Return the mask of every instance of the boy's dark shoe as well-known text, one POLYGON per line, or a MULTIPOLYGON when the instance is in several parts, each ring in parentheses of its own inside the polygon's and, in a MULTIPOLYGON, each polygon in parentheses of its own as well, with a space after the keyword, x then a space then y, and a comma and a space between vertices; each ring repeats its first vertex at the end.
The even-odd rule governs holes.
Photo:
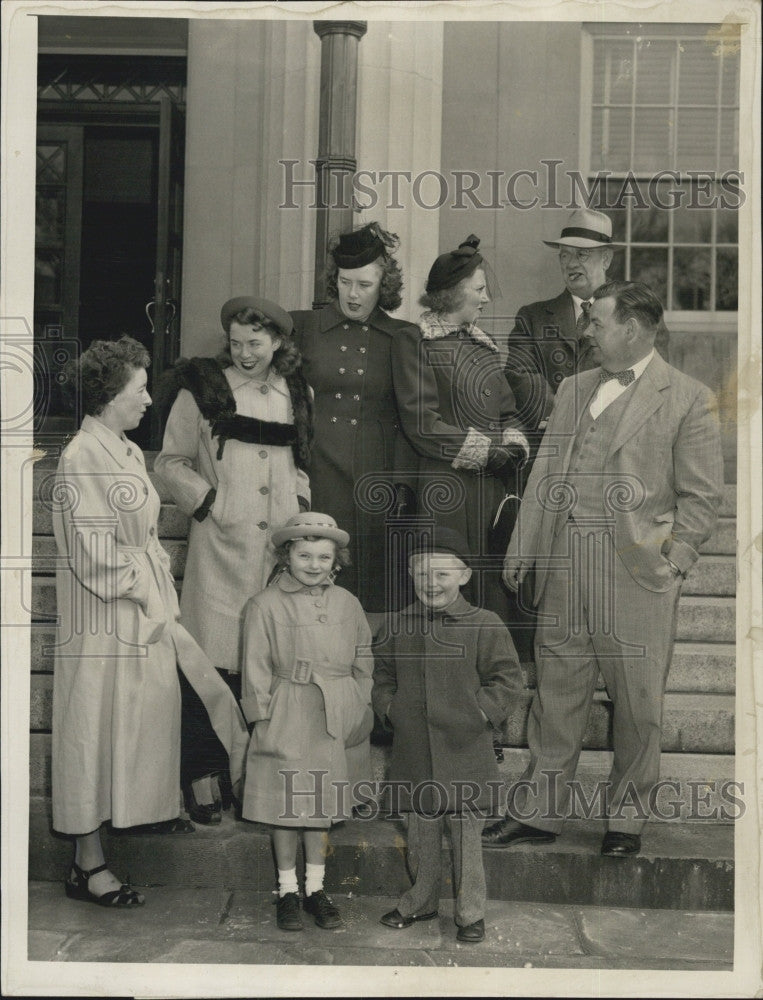
POLYGON ((323 890, 319 890, 305 897, 303 903, 305 911, 314 916, 316 925, 324 929, 334 929, 342 925, 342 919, 337 908, 323 890))
POLYGON ((303 930, 303 925, 301 917, 300 908, 299 897, 297 893, 292 892, 286 894, 278 899, 277 904, 277 925, 280 929, 290 931, 298 931, 303 930))
POLYGON ((460 927, 457 933, 457 940, 466 943, 477 943, 482 941, 485 936, 485 927, 483 918, 468 925, 460 927))
POLYGON ((482 844, 484 848, 495 848, 506 847, 522 843, 550 843, 556 840, 556 833, 538 829, 507 817, 483 829, 482 844))
POLYGON ((438 916, 438 911, 434 911, 421 914, 417 914, 406 916, 402 915, 396 907, 395 909, 386 913, 380 918, 380 922, 386 926, 397 929, 401 929, 410 926, 415 922, 432 920, 438 916))
POLYGON ((608 831, 604 836, 601 848, 601 854, 605 856, 614 857, 622 857, 639 854, 641 844, 640 835, 612 831, 608 831))

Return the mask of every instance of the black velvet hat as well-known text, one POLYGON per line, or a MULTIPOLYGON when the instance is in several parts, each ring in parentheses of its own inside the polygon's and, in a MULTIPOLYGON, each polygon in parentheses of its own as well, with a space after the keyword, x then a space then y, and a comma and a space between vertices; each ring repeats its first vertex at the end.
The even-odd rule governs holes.
MULTIPOLYGON (((388 246, 395 245, 386 242, 382 235, 382 231, 377 223, 373 222, 361 228, 348 233, 344 233, 339 236, 338 243, 330 251, 337 266, 343 269, 356 269, 373 262, 383 255, 388 246)), ((383 234, 389 238, 391 234, 383 234)))
POLYGON ((478 250, 480 239, 472 234, 454 250, 441 255, 436 259, 430 270, 425 291, 431 293, 454 287, 462 280, 470 276, 483 262, 483 258, 478 250))
POLYGON ((409 547, 409 556, 420 554, 446 553, 454 555, 458 558, 467 566, 471 566, 471 559, 465 539, 456 531, 452 529, 435 525, 433 529, 423 530, 414 540, 409 547))

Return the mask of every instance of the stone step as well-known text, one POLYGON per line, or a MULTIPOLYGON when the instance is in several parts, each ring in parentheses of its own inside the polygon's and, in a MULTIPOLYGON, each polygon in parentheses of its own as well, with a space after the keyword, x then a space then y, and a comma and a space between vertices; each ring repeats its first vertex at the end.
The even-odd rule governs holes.
MULTIPOLYGON (((161 539, 186 539, 188 531, 189 518, 184 514, 172 503, 162 503, 159 518, 159 534, 161 539)), ((48 504, 40 500, 34 500, 33 505, 33 535, 52 535, 53 531, 51 510, 48 504)))
MULTIPOLYGON (((734 753, 734 697, 729 695, 667 693, 664 702, 662 749, 667 753, 726 755, 734 753)), ((30 761, 30 778, 34 794, 48 794, 50 789, 50 730, 52 706, 52 674, 34 674, 32 678, 30 717, 31 740, 30 761)), ((591 710, 583 743, 585 750, 609 750, 612 745, 612 705, 604 692, 597 692, 591 710)), ((515 703, 501 731, 502 741, 506 746, 522 748, 527 747, 527 718, 533 692, 525 690, 515 703)))
MULTIPOLYGON (((644 808, 654 822, 698 822, 731 823, 743 816, 747 808, 747 798, 744 786, 735 782, 735 761, 732 755, 701 754, 697 753, 687 754, 662 752, 660 766, 660 784, 656 790, 653 804, 645 803, 644 808)), ((575 777, 580 787, 577 800, 578 818, 601 818, 597 800, 612 768, 613 753, 605 750, 583 750, 580 756, 575 777), (596 806, 596 810, 585 815, 586 803, 596 806)), ((500 776, 508 787, 523 778, 531 754, 528 749, 505 747, 503 761, 498 765, 500 776)), ((371 753, 374 780, 381 782, 387 778, 391 752, 390 746, 372 746, 371 753)))
MULTIPOLYGON (((683 595, 712 596, 734 596, 736 588, 736 570, 734 557, 726 555, 703 555, 692 569, 683 587, 683 595)), ((57 553, 55 539, 50 535, 35 535, 32 540, 34 565, 42 571, 48 571, 54 566, 57 553)), ((187 542, 183 539, 162 538, 163 546, 170 556, 173 575, 178 579, 183 579, 187 550, 187 542)))
MULTIPOLYGON (((734 903, 734 830, 730 824, 649 822, 644 830, 641 855, 622 859, 601 858, 599 850, 605 824, 592 820, 567 823, 563 835, 553 843, 539 846, 521 845, 508 850, 486 850, 483 854, 489 899, 660 909, 731 911, 734 903)), ((182 836, 134 837, 103 834, 104 851, 116 870, 128 872, 136 886, 174 886, 272 890, 276 878, 269 834, 263 826, 235 819, 227 812, 220 827, 198 828, 195 833, 182 836)), ((397 896, 410 885, 405 866, 405 828, 402 820, 349 820, 333 828, 325 881, 328 891, 367 896, 397 896)), ((72 861, 72 847, 68 839, 51 833, 50 800, 37 797, 30 800, 29 879, 52 881, 63 880, 72 861)))

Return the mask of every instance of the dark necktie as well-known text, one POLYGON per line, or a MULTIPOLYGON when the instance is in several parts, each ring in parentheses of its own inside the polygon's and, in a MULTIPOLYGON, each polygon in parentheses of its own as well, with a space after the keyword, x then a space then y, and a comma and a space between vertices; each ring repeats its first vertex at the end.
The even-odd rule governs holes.
POLYGON ((631 368, 616 372, 611 372, 602 368, 600 375, 600 382, 602 385, 611 380, 616 379, 622 386, 627 386, 636 380, 634 372, 631 368))

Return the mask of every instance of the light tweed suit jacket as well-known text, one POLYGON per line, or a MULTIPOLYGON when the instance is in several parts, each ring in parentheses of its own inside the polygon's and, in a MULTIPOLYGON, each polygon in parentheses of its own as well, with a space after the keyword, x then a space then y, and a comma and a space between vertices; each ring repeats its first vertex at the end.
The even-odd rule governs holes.
MULTIPOLYGON (((657 352, 634 386, 604 460, 603 495, 605 509, 613 515, 615 550, 636 584, 650 591, 663 592, 670 588, 674 578, 668 559, 685 573, 698 558, 698 549, 712 531, 720 506, 723 476, 717 404, 709 388, 667 364, 657 352)), ((596 389, 600 367, 565 380, 557 393, 554 408, 525 492, 506 557, 536 564, 534 601, 538 604, 543 594, 553 540, 567 520, 574 503, 568 476, 572 447, 579 422, 596 389)))

